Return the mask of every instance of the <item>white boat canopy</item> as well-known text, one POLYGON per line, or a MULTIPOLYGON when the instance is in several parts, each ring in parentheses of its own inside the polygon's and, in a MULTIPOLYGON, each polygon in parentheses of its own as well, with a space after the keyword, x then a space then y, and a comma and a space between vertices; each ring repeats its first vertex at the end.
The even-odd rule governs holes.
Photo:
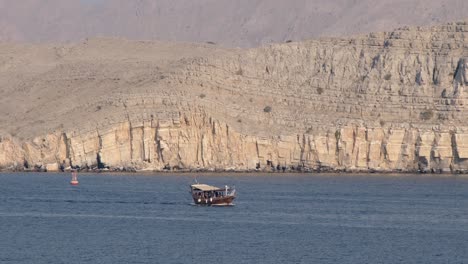
POLYGON ((224 190, 218 187, 208 185, 204 184, 194 184, 190 186, 192 187, 192 188, 197 190, 204 191, 215 191, 224 190))

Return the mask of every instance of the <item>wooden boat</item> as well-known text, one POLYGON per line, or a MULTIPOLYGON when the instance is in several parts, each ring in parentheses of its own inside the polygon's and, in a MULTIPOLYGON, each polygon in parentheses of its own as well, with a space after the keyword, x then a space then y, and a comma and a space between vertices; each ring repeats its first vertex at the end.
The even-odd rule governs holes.
POLYGON ((76 186, 79 184, 77 177, 77 171, 73 171, 72 174, 72 178, 70 182, 71 185, 76 186))
POLYGON ((220 206, 226 206, 233 205, 233 201, 236 197, 236 193, 235 188, 232 188, 226 185, 224 188, 219 188, 219 187, 196 183, 196 184, 191 185, 191 194, 195 204, 197 205, 220 206))

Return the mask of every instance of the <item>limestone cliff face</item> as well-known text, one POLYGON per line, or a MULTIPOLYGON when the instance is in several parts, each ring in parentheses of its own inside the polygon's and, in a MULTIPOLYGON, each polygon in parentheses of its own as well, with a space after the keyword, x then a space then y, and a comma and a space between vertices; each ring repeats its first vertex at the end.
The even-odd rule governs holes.
POLYGON ((4 138, 0 144, 2 152, 0 160, 3 167, 27 164, 26 166, 42 165, 50 170, 57 170, 60 165, 65 168, 71 165, 85 167, 109 166, 113 168, 128 167, 152 170, 181 169, 253 170, 257 168, 264 169, 279 165, 304 169, 323 170, 394 171, 465 171, 468 165, 468 133, 455 128, 449 131, 439 127, 429 130, 424 130, 411 127, 401 127, 375 128, 351 125, 315 134, 304 133, 300 134, 263 137, 242 134, 234 130, 228 125, 214 120, 200 113, 171 120, 148 120, 134 123, 125 121, 105 129, 76 133, 63 133, 51 134, 20 145, 11 139, 4 138))
MULTIPOLYGON (((156 74, 148 69, 155 65, 146 65, 125 80, 126 90, 89 98, 85 103, 70 109, 63 109, 60 116, 48 114, 47 124, 54 124, 44 129, 44 122, 31 123, 30 128, 39 130, 34 137, 22 139, 17 136, 3 136, 0 142, 0 167, 40 167, 54 170, 71 166, 90 167, 130 167, 149 170, 182 169, 252 170, 258 168, 284 167, 317 170, 405 171, 430 171, 463 172, 468 170, 468 123, 466 106, 468 79, 468 24, 463 22, 431 28, 406 28, 387 33, 378 33, 350 39, 323 39, 300 43, 291 43, 248 50, 227 50, 179 60, 156 74), (71 122, 84 115, 90 118, 79 123, 71 122)), ((120 77, 130 74, 115 70, 114 61, 103 64, 113 82, 120 83, 120 77)), ((81 82, 90 76, 76 76, 76 84, 81 82)), ((93 83, 102 86, 109 78, 93 83)), ((52 71, 69 67, 61 64, 52 71)))

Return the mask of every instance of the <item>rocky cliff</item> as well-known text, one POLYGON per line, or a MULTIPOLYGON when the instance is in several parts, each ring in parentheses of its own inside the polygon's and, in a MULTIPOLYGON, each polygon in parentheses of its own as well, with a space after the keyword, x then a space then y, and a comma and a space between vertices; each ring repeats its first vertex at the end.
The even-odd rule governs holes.
POLYGON ((186 169, 247 170, 260 169, 340 170, 373 171, 430 171, 463 172, 468 170, 468 125, 465 89, 468 85, 468 23, 462 22, 427 28, 407 28, 344 39, 334 38, 274 45, 253 49, 224 49, 207 45, 172 44, 99 39, 68 46, 0 46, 0 110, 5 114, 1 117, 0 166, 4 168, 29 168, 55 170, 72 166, 88 167, 133 168, 145 170, 186 169))

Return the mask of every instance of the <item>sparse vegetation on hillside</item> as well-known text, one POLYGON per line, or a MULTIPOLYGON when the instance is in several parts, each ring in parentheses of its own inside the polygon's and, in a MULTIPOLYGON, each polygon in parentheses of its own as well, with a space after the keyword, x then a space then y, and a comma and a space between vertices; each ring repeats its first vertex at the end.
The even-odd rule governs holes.
POLYGON ((420 116, 421 120, 429 120, 433 118, 434 114, 432 110, 427 110, 425 111, 420 113, 420 116))
POLYGON ((339 130, 335 131, 335 137, 337 141, 339 141, 341 137, 341 132, 342 131, 339 130))

